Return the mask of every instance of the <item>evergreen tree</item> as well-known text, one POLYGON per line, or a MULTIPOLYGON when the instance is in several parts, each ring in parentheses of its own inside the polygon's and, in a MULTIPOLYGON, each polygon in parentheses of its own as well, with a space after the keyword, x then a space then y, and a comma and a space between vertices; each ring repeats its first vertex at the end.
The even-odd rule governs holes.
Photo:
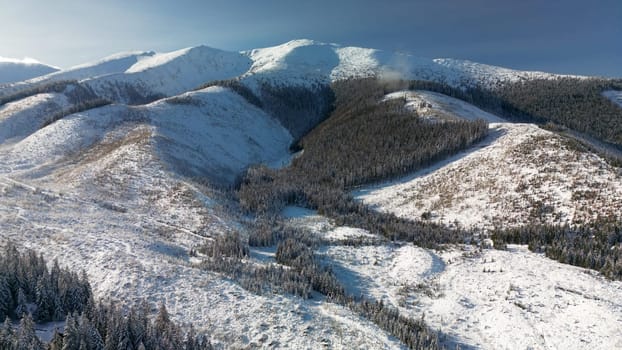
POLYGON ((13 303, 13 298, 9 284, 7 279, 4 274, 0 274, 0 319, 3 319, 7 317, 11 314, 11 310, 13 303))
POLYGON ((77 321, 73 315, 69 314, 66 319, 64 333, 62 350, 80 350, 81 339, 77 321))
POLYGON ((53 336, 50 343, 49 344, 49 349, 52 350, 62 350, 63 348, 64 338, 63 340, 63 335, 60 333, 55 329, 53 336))
POLYGON ((21 319, 17 335, 16 349, 33 350, 41 350, 45 349, 44 345, 39 339, 36 334, 34 322, 31 315, 27 314, 21 319))
POLYGON ((11 350, 15 349, 14 344, 15 346, 15 335, 10 319, 7 317, 2 325, 0 325, 0 350, 11 350))
POLYGON ((23 315, 28 313, 28 310, 27 299, 23 289, 19 288, 17 295, 17 306, 15 310, 15 314, 18 315, 23 316, 23 315))

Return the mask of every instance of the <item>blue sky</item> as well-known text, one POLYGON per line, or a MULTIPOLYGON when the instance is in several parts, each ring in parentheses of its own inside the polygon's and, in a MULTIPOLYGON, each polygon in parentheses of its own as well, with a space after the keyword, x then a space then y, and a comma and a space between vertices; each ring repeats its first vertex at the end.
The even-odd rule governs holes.
POLYGON ((406 52, 423 57, 453 57, 513 68, 554 72, 622 77, 622 0, 413 0, 409 1, 329 0, 250 0, 178 1, 144 0, 53 0, 0 0, 0 56, 20 58, 29 56, 49 64, 66 67, 98 59, 116 52, 132 50, 167 51, 200 44, 228 50, 238 50, 275 45, 294 39, 305 38, 328 42, 406 52))

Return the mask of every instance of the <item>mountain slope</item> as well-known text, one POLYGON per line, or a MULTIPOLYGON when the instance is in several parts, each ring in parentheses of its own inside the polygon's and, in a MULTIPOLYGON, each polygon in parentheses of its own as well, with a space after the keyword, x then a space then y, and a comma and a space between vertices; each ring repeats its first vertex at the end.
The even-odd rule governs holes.
MULTIPOLYGON (((503 122, 498 118, 480 110, 478 116, 491 119, 491 135, 481 143, 466 151, 445 161, 394 182, 357 191, 359 199, 382 210, 392 212, 402 217, 413 218, 426 217, 435 222, 469 228, 490 229, 496 227, 520 226, 532 223, 578 224, 591 221, 598 215, 616 217, 622 208, 622 178, 619 170, 609 165, 605 160, 576 144, 549 131, 543 130, 532 124, 518 124, 503 122)), ((464 102, 434 93, 424 92, 409 93, 425 103, 409 104, 425 115, 453 115, 459 118, 472 118, 472 113, 478 109, 464 102)))
POLYGON ((17 141, 26 137, 42 127, 49 115, 65 108, 70 105, 68 99, 65 95, 57 93, 49 93, 30 96, 15 102, 8 103, 0 106, 0 144, 17 141))
POLYGON ((214 80, 230 79, 240 75, 247 71, 251 63, 246 57, 238 53, 221 51, 204 46, 199 46, 163 54, 157 54, 139 61, 127 69, 124 73, 86 80, 84 83, 100 97, 117 102, 134 104, 152 100, 156 97, 169 97, 186 92, 214 80))
MULTIPOLYGON (((263 162, 274 164, 287 157, 292 139, 288 132, 272 118, 231 91, 223 88, 212 87, 140 107, 112 105, 65 117, 42 129, 34 130, 33 124, 28 125, 33 133, 16 143, 4 157, 5 164, 14 168, 33 169, 64 161, 68 157, 85 153, 92 147, 107 137, 124 138, 136 127, 143 125, 150 129, 148 138, 157 151, 158 156, 173 170, 186 175, 204 177, 219 184, 230 184, 246 166, 263 162)), ((25 123, 27 119, 18 114, 13 118, 25 123)))
POLYGON ((29 59, 19 60, 1 57, 0 58, 0 84, 5 84, 17 82, 48 74, 59 70, 58 68, 41 63, 35 60, 29 59))

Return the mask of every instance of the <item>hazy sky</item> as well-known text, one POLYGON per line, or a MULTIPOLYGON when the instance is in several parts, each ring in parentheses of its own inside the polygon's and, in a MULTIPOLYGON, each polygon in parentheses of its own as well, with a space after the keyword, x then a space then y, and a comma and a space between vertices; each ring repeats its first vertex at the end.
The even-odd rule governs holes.
POLYGON ((622 0, 413 0, 409 1, 365 0, 247 0, 205 0, 201 1, 167 0, 0 0, 0 56, 21 58, 32 57, 49 64, 66 67, 98 59, 116 52, 132 50, 167 51, 200 44, 228 50, 238 50, 275 45, 294 39, 306 38, 349 45, 404 51, 423 57, 452 57, 520 69, 622 77, 622 0))

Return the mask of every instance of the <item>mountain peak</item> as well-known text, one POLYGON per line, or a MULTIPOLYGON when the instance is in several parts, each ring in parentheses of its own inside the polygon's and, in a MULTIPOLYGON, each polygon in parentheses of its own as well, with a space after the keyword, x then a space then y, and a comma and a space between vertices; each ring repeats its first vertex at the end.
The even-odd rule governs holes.
POLYGON ((54 72, 59 70, 59 68, 50 65, 44 64, 35 59, 26 57, 22 59, 9 58, 0 56, 0 84, 16 82, 29 79, 54 72))

